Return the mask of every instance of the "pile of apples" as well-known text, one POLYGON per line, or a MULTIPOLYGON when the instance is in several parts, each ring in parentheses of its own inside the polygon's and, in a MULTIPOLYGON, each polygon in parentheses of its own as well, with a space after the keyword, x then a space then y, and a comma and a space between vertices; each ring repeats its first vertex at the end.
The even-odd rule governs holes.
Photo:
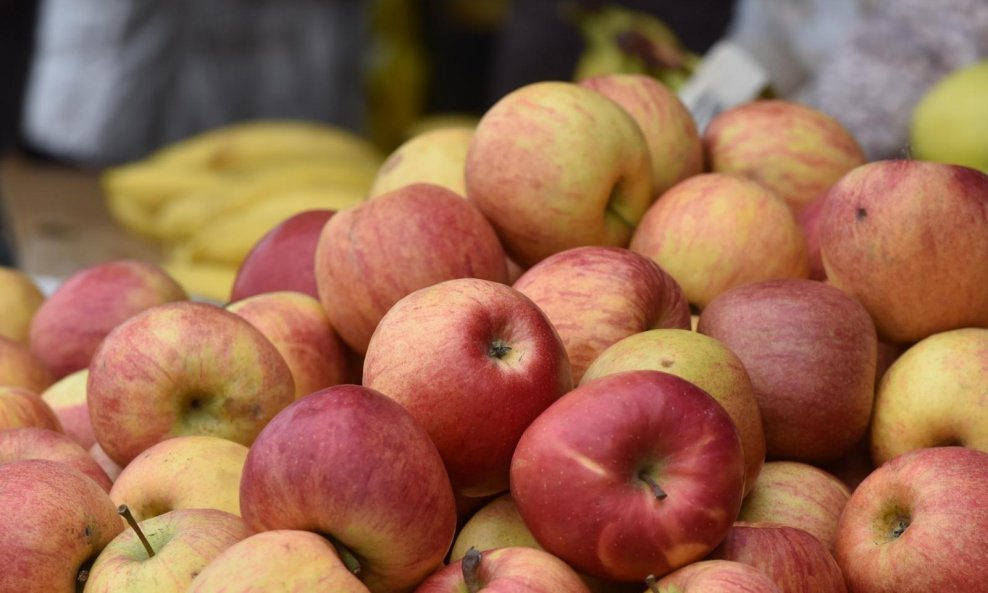
POLYGON ((0 308, 0 592, 43 592, 643 593, 887 593, 986 591, 988 529, 988 176, 970 168, 912 160, 868 162, 851 135, 829 116, 793 102, 764 99, 723 112, 701 134, 677 96, 648 76, 622 74, 527 85, 494 104, 469 134, 433 130, 411 140, 382 164, 375 186, 390 188, 344 211, 307 211, 283 222, 256 244, 240 269, 228 303, 197 301, 155 264, 121 259, 81 270, 45 297, 17 270, 2 270, 0 308))

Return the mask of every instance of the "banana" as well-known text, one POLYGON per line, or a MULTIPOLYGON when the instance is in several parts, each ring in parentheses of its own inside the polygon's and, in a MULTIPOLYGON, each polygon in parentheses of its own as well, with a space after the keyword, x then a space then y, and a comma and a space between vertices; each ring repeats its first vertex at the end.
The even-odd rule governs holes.
POLYGON ((299 190, 308 190, 337 193, 349 196, 365 196, 369 192, 378 168, 362 162, 351 165, 318 161, 303 161, 266 167, 225 186, 216 191, 192 193, 178 198, 162 207, 156 219, 156 236, 167 242, 183 241, 214 219, 228 215, 252 204, 269 199, 277 199, 284 193, 299 190))
POLYGON ((254 169, 280 161, 285 162, 301 159, 318 159, 337 162, 360 163, 370 166, 379 166, 383 158, 381 151, 363 137, 336 126, 307 121, 260 119, 230 125, 205 132, 162 148, 149 157, 150 161, 159 164, 182 165, 207 171, 241 171, 254 169))
POLYGON ((106 197, 107 208, 112 218, 122 227, 130 232, 152 242, 157 240, 157 226, 154 212, 139 201, 126 194, 111 194, 106 197))
POLYGON ((178 245, 173 253, 173 258, 194 261, 205 261, 235 266, 240 264, 255 244, 277 225, 289 217, 304 211, 320 209, 340 210, 351 207, 363 201, 365 194, 343 190, 310 188, 290 191, 247 205, 241 209, 228 212, 202 226, 186 241, 178 245))
POLYGON ((106 169, 99 179, 106 196, 134 201, 142 208, 152 211, 176 196, 193 192, 214 190, 229 182, 231 177, 224 174, 179 164, 158 163, 147 161, 139 161, 106 169))
POLYGON ((163 261, 162 267, 169 275, 179 283, 192 298, 204 299, 222 305, 228 302, 238 270, 236 266, 204 262, 194 262, 172 259, 163 261))

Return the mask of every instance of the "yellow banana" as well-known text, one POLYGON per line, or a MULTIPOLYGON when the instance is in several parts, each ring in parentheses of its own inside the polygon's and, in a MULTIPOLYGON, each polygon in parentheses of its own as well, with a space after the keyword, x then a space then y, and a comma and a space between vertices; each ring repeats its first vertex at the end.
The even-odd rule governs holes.
POLYGON ((379 165, 384 157, 375 146, 361 136, 339 127, 310 121, 268 120, 247 121, 211 130, 172 144, 159 150, 150 157, 151 162, 176 164, 213 171, 240 171, 252 169, 279 161, 292 161, 300 159, 310 159, 379 165))
POLYGON ((103 172, 100 180, 105 195, 137 202, 142 207, 152 211, 175 196, 194 192, 217 189, 230 181, 230 177, 224 174, 176 164, 165 164, 145 161, 131 163, 109 168, 103 172))
POLYGON ((239 265, 255 244, 274 227, 289 217, 304 211, 319 209, 341 210, 356 205, 364 199, 364 194, 335 189, 317 189, 311 188, 286 192, 262 201, 249 204, 241 209, 231 211, 210 221, 198 229, 188 240, 177 247, 175 256, 194 261, 208 261, 230 265, 239 265))
POLYGON ((139 201, 126 194, 111 194, 106 197, 107 208, 112 218, 122 227, 130 232, 143 238, 152 241, 157 239, 157 226, 154 212, 139 201))
POLYGON ((229 299, 238 270, 237 266, 228 265, 206 262, 195 262, 176 260, 167 260, 162 263, 163 269, 175 279, 186 291, 193 298, 200 298, 220 304, 226 304, 229 299))

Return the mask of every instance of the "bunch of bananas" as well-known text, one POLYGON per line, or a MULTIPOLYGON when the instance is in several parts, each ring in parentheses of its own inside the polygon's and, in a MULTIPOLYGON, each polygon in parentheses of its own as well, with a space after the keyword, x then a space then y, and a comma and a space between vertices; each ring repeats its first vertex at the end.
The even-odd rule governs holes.
POLYGON ((357 204, 366 197, 384 155, 365 138, 327 124, 282 120, 254 120, 212 130, 162 148, 144 160, 106 169, 101 180, 110 213, 124 228, 161 245, 165 255, 164 266, 190 293, 225 301, 239 266, 253 245, 277 224, 298 212, 314 209, 343 209, 357 204))
POLYGON ((664 22, 649 13, 633 10, 617 4, 605 4, 592 8, 574 8, 570 12, 584 39, 584 49, 578 59, 573 78, 577 81, 599 74, 616 73, 634 73, 650 75, 664 83, 673 90, 678 90, 689 78, 701 60, 701 56, 684 48, 676 35, 664 22))

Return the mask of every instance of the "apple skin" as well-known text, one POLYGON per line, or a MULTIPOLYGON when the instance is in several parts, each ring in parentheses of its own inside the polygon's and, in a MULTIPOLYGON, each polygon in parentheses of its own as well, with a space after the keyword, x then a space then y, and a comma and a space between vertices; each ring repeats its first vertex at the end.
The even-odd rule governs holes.
POLYGON ((183 288, 156 263, 133 260, 113 260, 83 269, 71 275, 45 300, 36 313, 30 329, 30 348, 57 379, 89 366, 92 356, 106 335, 115 327, 132 316, 153 306, 188 299, 183 288))
POLYGON ((176 509, 189 508, 209 508, 221 510, 240 516, 239 487, 248 448, 242 444, 213 436, 190 435, 170 438, 149 447, 124 467, 110 490, 111 499, 118 504, 127 504, 136 520, 141 521, 176 509))
POLYGON ((0 266, 0 284, 3 288, 0 292, 0 310, 3 314, 0 318, 0 336, 27 345, 29 341, 30 326, 36 312, 45 299, 45 295, 31 277, 22 270, 4 266, 0 266))
POLYGON ((406 186, 338 213, 324 227, 317 246, 315 266, 319 297, 327 315, 341 337, 359 356, 365 354, 372 333, 382 317, 399 299, 414 291, 445 280, 470 277, 505 283, 508 277, 504 251, 492 227, 477 208, 447 188, 421 183, 406 186))
POLYGON ((150 558, 135 532, 129 528, 118 535, 101 551, 91 569, 84 589, 85 593, 118 593, 126 591, 139 591, 143 593, 162 593, 185 592, 197 574, 222 552, 252 533, 240 517, 216 509, 199 508, 175 510, 138 522, 156 555, 150 558))
POLYGON ((49 429, 28 427, 0 430, 0 465, 24 459, 42 459, 60 462, 76 469, 90 478, 109 493, 113 482, 88 451, 66 435, 49 429))
POLYGON ((680 284, 690 303, 702 309, 722 292, 747 283, 776 278, 806 278, 809 274, 809 261, 804 237, 794 216, 778 196, 756 182, 735 174, 706 173, 688 178, 667 191, 644 215, 630 242, 630 249, 653 259, 680 284))
POLYGON ((23 388, 0 385, 0 431, 14 428, 31 427, 47 429, 59 432, 63 432, 61 425, 56 415, 41 397, 23 388))
POLYGON ((976 593, 984 591, 985 535, 988 530, 988 508, 984 504, 984 495, 988 488, 988 453, 964 447, 931 447, 912 451, 890 460, 870 474, 852 493, 840 520, 835 557, 844 573, 851 593, 907 593, 933 591, 950 591, 956 593, 976 593))
POLYGON ((512 453, 524 429, 547 407, 572 388, 571 372, 565 349, 550 320, 532 300, 507 285, 480 279, 465 278, 442 282, 417 291, 401 299, 385 314, 371 340, 364 361, 363 384, 400 403, 427 432, 441 455, 455 492, 476 497, 500 493, 509 487, 508 476, 512 453))
POLYGON ((581 384, 600 377, 630 370, 653 370, 666 372, 690 381, 714 397, 731 417, 741 438, 745 461, 745 494, 749 492, 758 477, 765 459, 766 446, 760 411, 751 380, 740 359, 725 346, 713 338, 689 330, 675 329, 658 329, 645 331, 629 336, 611 345, 596 358, 583 376, 581 384))
POLYGON ((589 365, 603 350, 620 339, 645 330, 661 328, 689 329, 690 323, 690 309, 682 290, 675 280, 652 260, 625 248, 597 246, 584 246, 561 251, 543 260, 522 274, 512 286, 532 299, 546 314, 563 341, 571 365, 574 384, 578 383, 589 365))
POLYGON ((735 520, 741 503, 744 478, 744 462, 740 438, 730 417, 711 395, 686 380, 664 372, 645 370, 620 373, 584 383, 559 399, 534 421, 520 439, 511 465, 511 491, 520 513, 541 546, 580 572, 615 581, 640 581, 649 575, 660 576, 703 557, 719 543, 735 520), (647 473, 669 495, 661 501, 641 476, 647 473))
POLYGON ((873 321, 861 304, 840 290, 817 281, 788 279, 758 282, 736 288, 715 299, 701 314, 697 330, 720 341, 740 358, 750 376, 762 415, 768 458, 819 463, 832 461, 847 453, 867 432, 873 403, 877 342, 873 321))
POLYGON ((314 267, 315 251, 319 236, 325 224, 335 212, 331 210, 311 210, 298 213, 286 219, 273 228, 256 243, 240 264, 231 290, 230 301, 237 301, 259 294, 278 291, 294 291, 318 298, 314 267))
POLYGON ((88 379, 88 369, 83 369, 65 376, 54 383, 39 395, 56 415, 65 434, 80 444, 83 448, 88 449, 96 442, 90 418, 86 393, 86 387, 88 379))
POLYGON ((183 301, 153 307, 127 320, 111 332, 93 357, 87 384, 87 395, 94 434, 109 457, 123 467, 151 445, 173 436, 202 434, 216 436, 249 445, 265 424, 279 411, 294 400, 294 385, 290 369, 271 342, 246 320, 217 306, 199 302, 183 301))
POLYGON ((890 366, 877 390, 871 427, 871 450, 874 463, 878 465, 909 451, 926 447, 950 445, 960 445, 988 452, 988 403, 985 396, 985 387, 988 383, 988 328, 963 328, 932 335, 911 346, 890 366))
POLYGON ((770 461, 765 464, 752 490, 744 498, 738 519, 747 522, 772 522, 802 529, 815 536, 832 552, 835 546, 837 527, 841 513, 850 495, 850 489, 837 477, 824 470, 805 463, 789 461, 770 461))
POLYGON ((750 523, 739 521, 729 531, 726 537, 708 558, 734 561, 751 565, 769 577, 786 593, 847 593, 847 588, 840 568, 831 554, 821 541, 803 529, 772 523, 750 523))
POLYGON ((461 196, 466 197, 464 173, 467 152, 473 135, 474 126, 456 125, 428 130, 411 137, 393 151, 382 164, 376 175, 368 196, 369 199, 379 196, 413 183, 430 183, 445 187, 461 196))
POLYGON ((504 96, 483 114, 470 144, 465 167, 467 196, 493 224, 509 255, 525 269, 558 251, 585 245, 627 246, 634 228, 653 200, 650 157, 644 135, 632 117, 613 101, 590 89, 570 82, 544 81, 525 85, 504 96))
MULTIPOLYGON (((575 571, 560 559, 542 550, 524 547, 508 547, 480 552, 480 559, 476 574, 479 586, 477 593, 591 593, 575 571)), ((414 593, 460 593, 468 591, 463 574, 462 560, 457 560, 438 570, 416 588, 414 593)))
POLYGON ((55 379, 49 371, 42 360, 25 345, 5 337, 0 336, 0 385, 7 386, 21 387, 34 393, 39 394, 52 385, 55 379))
POLYGON ((334 536, 360 562, 360 580, 373 593, 398 593, 411 590, 441 564, 453 540, 457 519, 453 492, 439 453, 423 428, 399 404, 368 387, 353 385, 338 385, 313 393, 289 405, 267 425, 250 448, 241 479, 240 498, 242 516, 254 530, 301 529, 334 536))
POLYGON ((108 457, 98 442, 90 447, 88 451, 90 455, 104 471, 111 480, 115 481, 124 468, 108 457))
POLYGON ((819 237, 819 231, 821 216, 827 192, 824 191, 806 205, 796 217, 798 223, 804 234, 807 250, 809 265, 809 279, 822 281, 826 281, 826 273, 823 263, 819 237))
POLYGON ((892 343, 913 343, 935 333, 966 327, 988 327, 988 239, 988 175, 970 168, 915 160, 892 160, 869 163, 850 171, 828 192, 819 227, 821 253, 828 282, 858 299, 874 318, 880 339, 892 343))
POLYGON ((471 547, 481 551, 498 548, 515 547, 524 547, 541 548, 526 525, 510 493, 506 492, 496 497, 474 513, 458 531, 449 555, 450 562, 461 559, 471 547))
POLYGON ((606 73, 581 80, 579 84, 597 91, 620 105, 636 122, 642 130, 649 149, 653 187, 653 194, 657 197, 682 180, 702 172, 704 167, 703 146, 693 117, 677 95, 666 86, 653 77, 641 74, 625 73, 606 73))
POLYGON ((787 593, 766 575, 747 564, 725 560, 704 560, 689 564, 665 576, 656 583, 657 593, 787 593))
POLYGON ((867 161, 867 157, 851 133, 832 117, 811 107, 787 100, 760 100, 747 103, 722 112, 712 119, 701 137, 708 166, 712 171, 742 174, 764 185, 777 194, 797 213, 808 203, 839 180, 844 174, 867 161))
POLYGON ((338 593, 368 593, 368 589, 342 563, 336 551, 327 539, 312 532, 296 530, 273 530, 253 534, 224 550, 202 569, 189 586, 186 593, 307 593, 319 591, 338 593))
POLYGON ((227 305, 227 309, 249 321, 269 339, 283 357, 291 370, 295 385, 295 395, 296 399, 323 388, 347 382, 350 377, 351 353, 331 324, 318 299, 302 293, 291 291, 277 291, 256 295, 227 305))
POLYGON ((125 526, 109 496, 97 483, 74 468, 60 462, 45 460, 24 460, 0 465, 0 525, 4 525, 0 543, 0 591, 23 593, 76 593, 78 574, 125 526))

